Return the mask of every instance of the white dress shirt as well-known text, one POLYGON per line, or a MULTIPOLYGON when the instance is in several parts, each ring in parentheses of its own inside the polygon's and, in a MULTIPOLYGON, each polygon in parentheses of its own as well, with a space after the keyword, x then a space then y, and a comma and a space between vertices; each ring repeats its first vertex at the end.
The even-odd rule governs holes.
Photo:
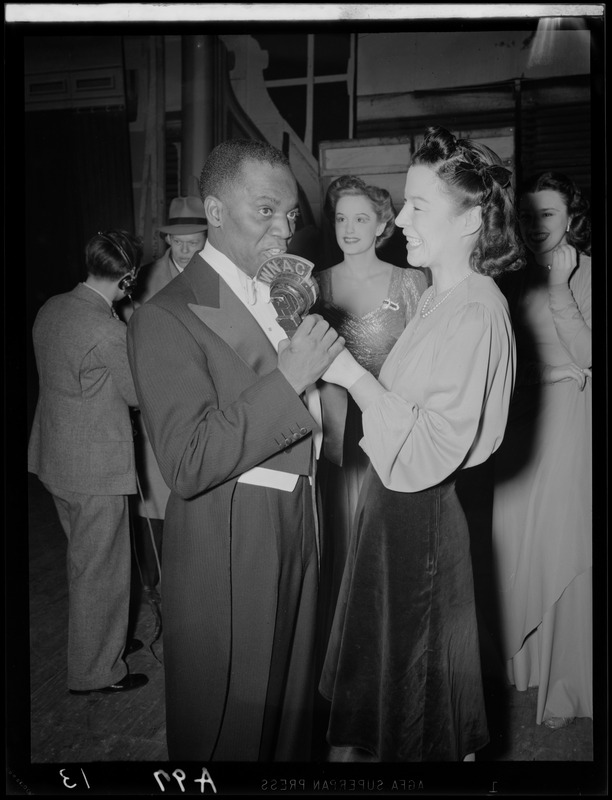
MULTIPOLYGON (((270 300, 269 285, 249 277, 207 240, 203 250, 199 254, 220 276, 253 316, 277 352, 280 341, 287 338, 287 334, 278 323, 274 307, 270 300)), ((247 483, 290 491, 294 490, 298 479, 298 475, 260 467, 256 467, 240 475, 238 482, 247 483)), ((317 459, 320 453, 322 440, 322 418, 319 392, 313 384, 304 393, 306 404, 317 425, 313 430, 313 441, 317 459)))

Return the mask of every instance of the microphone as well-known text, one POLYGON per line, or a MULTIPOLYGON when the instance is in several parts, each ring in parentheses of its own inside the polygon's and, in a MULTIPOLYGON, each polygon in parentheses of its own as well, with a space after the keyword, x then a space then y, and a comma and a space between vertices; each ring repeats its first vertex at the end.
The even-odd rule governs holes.
POLYGON ((313 263, 299 256, 285 253, 268 259, 260 266, 256 275, 256 279, 268 284, 270 289, 270 299, 277 314, 277 321, 290 338, 316 301, 319 295, 318 284, 311 274, 314 267, 313 263))

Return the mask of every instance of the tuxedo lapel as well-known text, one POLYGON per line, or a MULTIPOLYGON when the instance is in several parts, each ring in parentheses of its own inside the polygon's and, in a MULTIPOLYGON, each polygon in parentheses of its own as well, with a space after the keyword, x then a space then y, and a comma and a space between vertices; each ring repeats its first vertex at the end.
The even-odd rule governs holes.
POLYGON ((255 319, 240 300, 214 270, 204 261, 200 264, 194 264, 195 269, 189 273, 195 295, 198 302, 188 304, 189 309, 205 324, 222 339, 259 375, 269 374, 277 365, 277 355, 274 348, 263 332, 255 319))

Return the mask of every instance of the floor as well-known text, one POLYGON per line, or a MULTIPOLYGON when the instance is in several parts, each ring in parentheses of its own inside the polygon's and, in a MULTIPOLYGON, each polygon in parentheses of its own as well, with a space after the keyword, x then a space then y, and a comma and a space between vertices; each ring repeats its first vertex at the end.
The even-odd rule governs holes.
MULTIPOLYGON (((30 763, 21 762, 20 769, 8 769, 14 794, 51 785, 65 779, 85 790, 85 783, 116 781, 121 774, 121 793, 145 794, 174 789, 179 794, 180 774, 173 776, 174 765, 168 765, 165 741, 163 664, 163 632, 155 642, 156 618, 153 609, 134 583, 134 635, 146 643, 143 649, 127 658, 130 671, 147 673, 150 681, 143 688, 120 696, 94 694, 77 698, 66 691, 65 642, 67 615, 67 590, 65 576, 65 540, 50 497, 35 477, 29 476, 30 726, 30 763), (155 770, 164 770, 169 777, 152 778, 155 770), (146 788, 140 783, 142 770, 146 771, 146 788), (124 773, 129 766, 139 767, 135 773, 124 773), (127 791, 133 781, 134 791, 127 791)), ((536 688, 521 694, 498 679, 494 644, 484 635, 481 645, 491 738, 490 745, 478 754, 475 770, 486 766, 499 776, 507 774, 504 762, 558 762, 557 777, 571 762, 573 775, 583 774, 578 761, 592 768, 594 756, 593 721, 581 718, 565 729, 554 731, 535 724, 536 688)), ((411 777, 403 767, 404 789, 386 779, 383 786, 373 787, 379 792, 408 790, 411 777)), ((277 768, 273 780, 295 780, 294 790, 307 793, 309 786, 300 786, 298 779, 282 777, 283 768, 277 768)), ((330 766, 318 765, 322 773, 317 780, 329 780, 330 766)), ((258 774, 258 788, 264 792, 272 787, 258 774)), ((581 780, 582 794, 589 780, 589 771, 581 780)), ((312 790, 326 789, 313 779, 312 790)), ((237 777, 231 770, 224 774, 231 781, 237 777)), ((341 793, 340 784, 332 789, 341 793)), ((187 779, 201 777, 198 772, 187 779)))

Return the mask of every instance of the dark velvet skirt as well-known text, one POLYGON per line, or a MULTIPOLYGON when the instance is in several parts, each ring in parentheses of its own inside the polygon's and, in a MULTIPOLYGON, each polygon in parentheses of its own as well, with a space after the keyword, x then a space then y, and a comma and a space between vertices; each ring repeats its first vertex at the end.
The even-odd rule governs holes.
POLYGON ((452 479, 418 494, 387 490, 371 467, 366 474, 356 515, 354 530, 320 684, 320 693, 332 703, 327 741, 334 746, 363 748, 381 762, 459 761, 486 745, 489 739, 483 696, 468 528, 452 479))

